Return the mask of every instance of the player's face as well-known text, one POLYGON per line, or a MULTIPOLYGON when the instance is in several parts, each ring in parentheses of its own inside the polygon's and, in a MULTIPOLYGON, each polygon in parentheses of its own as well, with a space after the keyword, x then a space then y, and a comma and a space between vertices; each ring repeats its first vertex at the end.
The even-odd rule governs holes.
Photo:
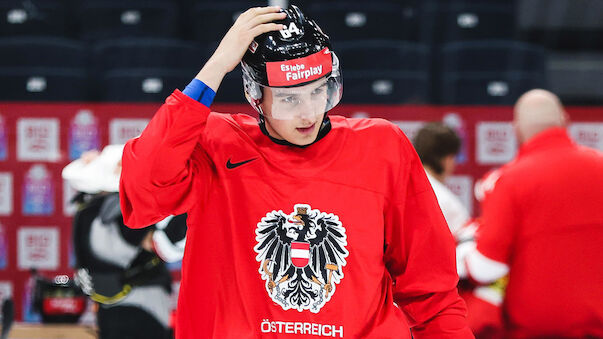
POLYGON ((263 95, 264 99, 261 105, 266 121, 266 127, 271 136, 278 139, 285 140, 293 144, 302 146, 310 144, 316 139, 325 111, 327 103, 327 82, 325 78, 303 86, 291 88, 266 88, 263 95))

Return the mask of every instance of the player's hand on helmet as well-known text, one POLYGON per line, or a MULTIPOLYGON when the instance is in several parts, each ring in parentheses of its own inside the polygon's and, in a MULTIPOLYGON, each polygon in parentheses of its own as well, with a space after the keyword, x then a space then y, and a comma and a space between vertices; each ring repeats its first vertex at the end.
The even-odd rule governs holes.
POLYGON ((257 36, 267 32, 280 30, 284 28, 282 24, 277 24, 273 22, 286 18, 286 13, 280 11, 280 7, 276 6, 262 7, 252 8, 241 14, 226 34, 222 40, 214 53, 200 72, 197 78, 204 82, 209 86, 215 90, 219 85, 224 75, 233 70, 240 61, 254 38, 257 36))
POLYGON ((232 71, 240 61, 254 38, 259 35, 264 33, 283 29, 283 25, 274 23, 274 21, 281 20, 286 17, 286 13, 280 11, 280 7, 275 6, 271 7, 262 7, 252 8, 241 14, 223 38, 215 52, 212 58, 216 57, 225 68, 226 72, 232 71))

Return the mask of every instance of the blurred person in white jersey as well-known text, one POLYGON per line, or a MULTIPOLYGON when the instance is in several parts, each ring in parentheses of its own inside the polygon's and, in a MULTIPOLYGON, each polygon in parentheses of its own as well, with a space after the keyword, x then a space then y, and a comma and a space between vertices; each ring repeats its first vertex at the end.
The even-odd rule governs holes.
POLYGON ((467 209, 460 200, 446 185, 446 179, 452 175, 456 166, 456 157, 460 150, 461 146, 461 140, 452 128, 440 122, 429 122, 424 125, 416 134, 413 139, 413 144, 422 162, 429 180, 433 188, 440 207, 452 234, 457 238, 457 234, 469 219, 469 214, 467 209))
POLYGON ((69 185, 79 192, 74 199, 78 209, 73 219, 72 239, 76 263, 76 282, 91 299, 98 303, 97 322, 100 339, 167 339, 173 337, 170 332, 172 278, 164 263, 181 260, 186 232, 186 216, 168 217, 148 227, 134 230, 124 226, 118 194, 122 152, 124 145, 107 145, 100 153, 94 150, 86 152, 78 159, 67 165, 62 171, 62 175, 69 185))

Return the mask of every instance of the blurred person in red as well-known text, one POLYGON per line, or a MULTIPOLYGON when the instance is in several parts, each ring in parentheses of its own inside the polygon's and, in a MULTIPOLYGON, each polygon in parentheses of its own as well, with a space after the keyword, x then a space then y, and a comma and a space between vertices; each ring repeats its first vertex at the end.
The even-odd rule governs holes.
POLYGON ((519 98, 514 108, 514 125, 520 148, 516 159, 503 167, 493 181, 491 190, 482 206, 482 218, 474 243, 468 242, 460 245, 457 254, 462 263, 459 267, 459 273, 481 283, 490 283, 508 275, 508 283, 503 299, 503 319, 507 338, 603 338, 603 304, 601 300, 601 288, 603 284, 603 252, 600 247, 603 242, 603 154, 599 151, 578 145, 571 140, 566 131, 567 116, 559 99, 550 92, 538 89, 527 92, 519 98))
POLYGON ((140 137, 130 140, 124 148, 120 195, 126 224, 135 228, 153 223, 170 214, 188 212, 189 220, 178 305, 176 338, 289 338, 293 337, 402 338, 413 338, 474 338, 466 324, 464 301, 458 296, 453 241, 415 150, 397 126, 381 119, 350 119, 326 114, 342 96, 342 77, 339 63, 327 35, 295 5, 284 10, 277 7, 252 8, 239 16, 212 56, 183 92, 176 90, 155 115, 140 137), (213 113, 209 108, 224 76, 241 63, 245 95, 259 116, 213 113))

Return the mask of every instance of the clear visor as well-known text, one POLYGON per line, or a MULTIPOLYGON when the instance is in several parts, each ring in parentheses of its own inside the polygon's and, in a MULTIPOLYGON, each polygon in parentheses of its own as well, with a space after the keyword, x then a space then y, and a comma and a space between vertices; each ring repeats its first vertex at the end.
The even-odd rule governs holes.
POLYGON ((341 95, 341 85, 340 78, 331 77, 329 76, 299 87, 282 88, 261 86, 264 99, 260 105, 261 111, 260 113, 278 120, 306 119, 314 119, 315 116, 322 116, 339 102, 341 95))
POLYGON ((307 119, 313 119, 317 116, 322 116, 339 103, 343 92, 342 79, 337 58, 338 57, 334 56, 332 72, 326 76, 305 84, 293 87, 271 87, 261 85, 255 82, 244 72, 243 75, 245 93, 248 100, 259 113, 280 120, 307 119))

